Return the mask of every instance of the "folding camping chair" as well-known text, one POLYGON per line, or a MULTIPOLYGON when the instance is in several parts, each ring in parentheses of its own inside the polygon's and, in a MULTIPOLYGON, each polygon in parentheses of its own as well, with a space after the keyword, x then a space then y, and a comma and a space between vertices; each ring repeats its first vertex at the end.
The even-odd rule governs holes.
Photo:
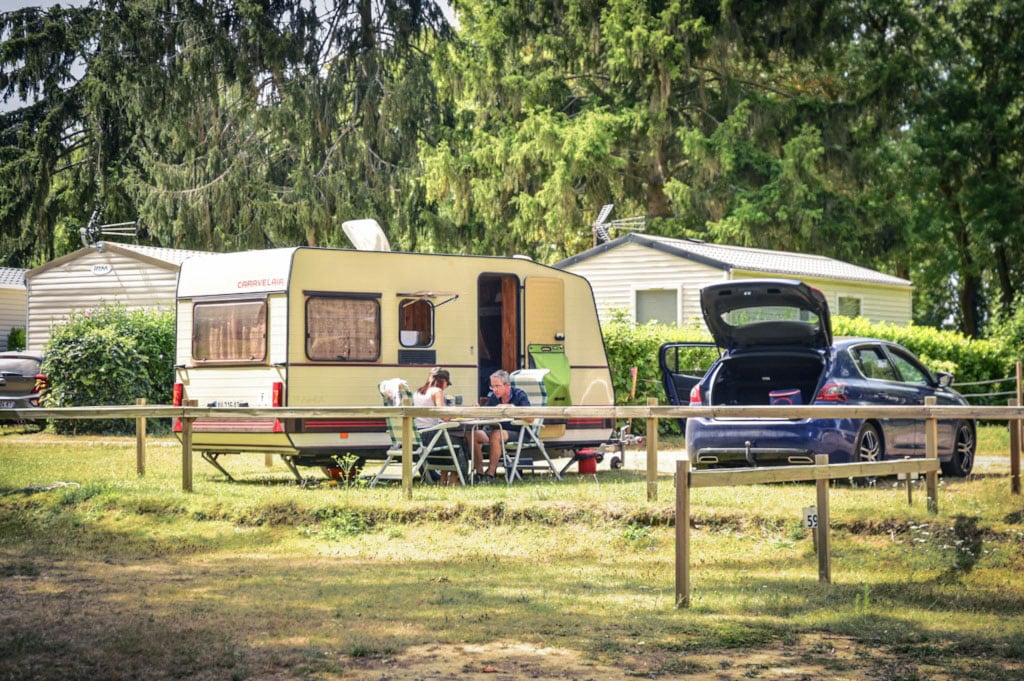
MULTIPOLYGON (((517 477, 521 477, 520 470, 542 470, 547 467, 558 481, 562 477, 551 459, 539 435, 543 424, 543 418, 536 418, 531 421, 523 420, 512 420, 512 426, 520 426, 518 437, 507 442, 503 451, 502 462, 506 475, 506 482, 510 483, 517 477), (527 456, 522 457, 525 449, 527 456)), ((549 369, 524 369, 510 373, 511 385, 527 393, 531 406, 547 406, 547 394, 544 383, 544 378, 549 369)))
MULTIPOLYGON (((466 485, 466 476, 469 469, 465 455, 460 445, 452 442, 449 430, 460 427, 457 423, 444 422, 421 430, 412 429, 412 445, 413 477, 419 474, 423 480, 428 480, 430 471, 456 471, 462 485, 466 485)), ((372 487, 382 480, 401 480, 402 434, 402 417, 386 417, 387 429, 392 444, 381 467, 368 485, 372 487)), ((381 395, 386 406, 396 406, 402 402, 411 402, 411 394, 406 383, 398 378, 380 383, 381 395)))

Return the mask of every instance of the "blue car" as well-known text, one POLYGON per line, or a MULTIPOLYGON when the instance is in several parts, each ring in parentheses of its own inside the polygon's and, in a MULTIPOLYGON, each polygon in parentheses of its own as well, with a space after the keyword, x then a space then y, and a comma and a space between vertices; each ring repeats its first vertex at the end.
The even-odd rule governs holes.
MULTIPOLYGON (((908 350, 897 343, 871 338, 833 338, 827 301, 820 291, 795 280, 737 280, 709 286, 701 290, 702 313, 721 354, 701 377, 682 368, 677 357, 693 349, 693 344, 670 343, 661 347, 660 362, 669 402, 694 406, 807 404, 836 406, 835 418, 690 418, 685 422, 686 446, 691 460, 698 467, 763 466, 813 463, 816 454, 827 454, 831 463, 863 462, 925 455, 925 421, 915 418, 849 418, 842 415, 843 406, 868 405, 923 405, 926 397, 935 396, 938 405, 967 405, 966 399, 950 387, 953 375, 943 372, 934 375, 908 350)), ((965 476, 973 470, 976 424, 972 419, 938 421, 938 451, 944 475, 965 476)))

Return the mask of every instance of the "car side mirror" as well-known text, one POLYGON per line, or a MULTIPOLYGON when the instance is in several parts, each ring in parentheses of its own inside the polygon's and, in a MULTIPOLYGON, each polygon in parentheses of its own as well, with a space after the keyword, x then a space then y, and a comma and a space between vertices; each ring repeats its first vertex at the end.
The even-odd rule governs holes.
POLYGON ((953 374, 947 372, 941 371, 936 374, 937 382, 940 387, 947 388, 951 386, 953 382, 954 378, 953 374))

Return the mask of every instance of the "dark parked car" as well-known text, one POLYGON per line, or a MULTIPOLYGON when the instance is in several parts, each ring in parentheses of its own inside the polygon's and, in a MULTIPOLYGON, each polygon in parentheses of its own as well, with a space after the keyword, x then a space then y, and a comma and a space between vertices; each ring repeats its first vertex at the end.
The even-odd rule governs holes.
MULTIPOLYGON (((849 418, 842 415, 844 405, 923 405, 925 397, 936 396, 938 405, 966 405, 966 400, 950 387, 952 376, 945 372, 933 375, 909 350, 893 342, 868 338, 842 338, 833 340, 828 305, 821 291, 794 280, 737 280, 705 287, 701 292, 702 313, 722 355, 701 377, 673 368, 671 359, 680 344, 666 344, 661 348, 660 359, 666 391, 673 403, 696 406, 797 404, 836 405, 837 415, 829 418, 689 418, 685 425, 687 451, 697 467, 810 464, 816 454, 827 454, 831 463, 857 462, 925 455, 925 421, 905 418, 849 418)), ((938 421, 938 450, 944 474, 963 477, 970 473, 974 462, 976 425, 972 419, 938 421)))
POLYGON ((39 407, 39 399, 49 386, 46 376, 41 373, 42 355, 38 353, 15 351, 0 352, 0 409, 18 409, 39 407))

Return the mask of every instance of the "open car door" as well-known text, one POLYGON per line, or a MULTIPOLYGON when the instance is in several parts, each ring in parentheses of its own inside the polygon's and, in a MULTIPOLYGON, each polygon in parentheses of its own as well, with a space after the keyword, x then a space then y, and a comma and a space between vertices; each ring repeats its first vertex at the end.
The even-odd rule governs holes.
MULTIPOLYGON (((700 382, 707 370, 719 356, 718 346, 712 342, 677 342, 663 344, 659 351, 659 364, 664 388, 669 404, 676 406, 688 406, 690 391, 700 382)), ((685 433, 685 419, 678 419, 681 431, 685 433)))

